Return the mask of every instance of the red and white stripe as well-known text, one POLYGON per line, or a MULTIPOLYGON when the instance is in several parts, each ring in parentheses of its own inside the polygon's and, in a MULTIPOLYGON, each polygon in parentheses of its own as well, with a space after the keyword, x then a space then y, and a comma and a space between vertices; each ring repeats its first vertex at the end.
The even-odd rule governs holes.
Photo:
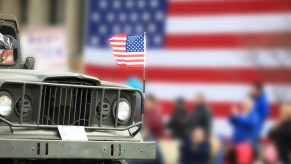
POLYGON ((145 57, 145 52, 126 52, 126 44, 127 34, 118 34, 109 39, 110 44, 111 44, 115 60, 116 60, 117 65, 121 66, 136 67, 144 67, 145 57))
MULTIPOLYGON (((278 95, 282 90, 284 94, 284 98, 291 100, 291 88, 285 75, 291 75, 291 63, 289 49, 283 46, 280 40, 285 39, 291 39, 291 5, 290 0, 211 0, 205 1, 199 0, 170 0, 169 3, 166 24, 166 34, 164 44, 164 49, 147 51, 147 67, 146 71, 147 77, 147 92, 155 94, 160 101, 160 104, 166 116, 169 116, 173 110, 173 102, 177 97, 182 96, 187 100, 189 107, 196 92, 203 92, 206 96, 215 117, 214 122, 214 133, 219 134, 227 135, 231 134, 231 128, 227 122, 226 118, 232 105, 240 102, 248 93, 250 83, 257 80, 265 81, 266 85, 266 89, 271 105, 271 115, 264 130, 265 135, 272 123, 272 119, 276 118, 278 114, 277 100, 282 98, 278 95)), ((120 82, 124 82, 129 78, 133 76, 142 78, 142 69, 137 69, 120 68, 114 65, 114 59, 111 54, 110 50, 105 50, 87 47, 85 50, 85 72, 103 79, 120 82)))

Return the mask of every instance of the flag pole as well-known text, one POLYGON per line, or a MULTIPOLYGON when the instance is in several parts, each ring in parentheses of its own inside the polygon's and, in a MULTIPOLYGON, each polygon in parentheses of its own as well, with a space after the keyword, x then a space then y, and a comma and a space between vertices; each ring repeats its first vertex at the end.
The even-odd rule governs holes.
POLYGON ((143 75, 143 92, 145 95, 145 91, 146 77, 146 32, 144 32, 144 60, 143 75))

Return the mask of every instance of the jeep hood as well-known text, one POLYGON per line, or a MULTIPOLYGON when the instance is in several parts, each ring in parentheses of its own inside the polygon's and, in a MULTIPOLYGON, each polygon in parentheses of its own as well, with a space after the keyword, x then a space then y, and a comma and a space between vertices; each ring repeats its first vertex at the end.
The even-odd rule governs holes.
POLYGON ((88 80, 94 82, 98 85, 106 86, 110 87, 114 87, 131 88, 129 87, 121 84, 115 83, 99 80, 99 79, 95 77, 77 73, 67 72, 46 71, 34 70, 14 69, 13 69, 0 69, 0 83, 1 83, 7 80, 19 81, 38 82, 42 82, 46 80, 44 79, 51 78, 74 78, 88 80))

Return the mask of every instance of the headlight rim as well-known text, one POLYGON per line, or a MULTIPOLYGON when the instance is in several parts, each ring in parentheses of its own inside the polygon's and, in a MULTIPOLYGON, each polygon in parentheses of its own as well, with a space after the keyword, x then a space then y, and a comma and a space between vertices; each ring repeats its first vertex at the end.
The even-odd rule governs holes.
POLYGON ((4 95, 10 98, 11 102, 11 108, 9 112, 6 116, 2 115, 0 115, 0 117, 8 117, 14 112, 12 112, 14 108, 14 99, 12 95, 9 91, 4 90, 0 90, 0 97, 4 95))
MULTIPOLYGON (((120 120, 118 117, 117 121, 118 119, 118 123, 122 124, 126 123, 131 119, 132 115, 132 107, 130 101, 125 97, 121 96, 119 100, 119 102, 124 101, 129 105, 130 114, 129 114, 128 118, 124 120, 120 120)), ((119 116, 116 116, 117 100, 117 98, 115 98, 115 99, 112 106, 113 108, 113 117, 114 119, 119 116)))
MULTIPOLYGON (((26 114, 24 110, 23 113, 22 117, 24 118, 28 116, 32 113, 33 109, 33 105, 32 98, 27 95, 24 96, 24 101, 25 101, 29 102, 30 108, 26 114)), ((19 106, 20 108, 18 112, 17 106, 18 102, 19 104, 21 100, 22 102, 22 96, 18 97, 14 103, 14 105, 13 109, 16 115, 16 116, 20 118, 21 103, 20 106, 19 106)), ((25 109, 25 108, 26 107, 22 108, 25 109)))
MULTIPOLYGON (((108 108, 109 110, 106 116, 104 118, 102 115, 102 120, 106 120, 110 114, 111 105, 109 100, 105 99, 103 100, 104 102, 102 103, 106 103, 109 107, 108 108)), ((101 107, 101 99, 97 104, 96 109, 95 107, 96 113, 96 118, 100 119, 100 113, 98 114, 99 111, 101 107), (100 108, 99 106, 100 104, 100 108)), ((101 111, 104 112, 104 111, 105 110, 101 111)))

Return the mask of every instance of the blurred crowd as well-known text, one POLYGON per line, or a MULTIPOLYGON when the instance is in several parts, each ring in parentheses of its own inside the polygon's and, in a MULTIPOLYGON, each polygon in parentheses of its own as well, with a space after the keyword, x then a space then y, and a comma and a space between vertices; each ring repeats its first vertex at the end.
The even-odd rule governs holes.
MULTIPOLYGON (((197 93, 194 97, 191 110, 187 109, 186 101, 182 98, 178 98, 175 103, 174 111, 170 117, 164 121, 162 112, 154 95, 147 93, 145 101, 145 127, 142 133, 145 140, 153 140, 157 141, 157 157, 155 161, 135 161, 132 163, 167 163, 160 148, 161 141, 166 140, 173 140, 178 141, 177 151, 179 155, 178 160, 174 163, 191 164, 195 163, 199 164, 210 163, 242 164, 261 163, 267 164, 286 163, 291 163, 291 106, 285 103, 280 105, 280 115, 276 120, 268 134, 267 139, 262 139, 261 135, 263 126, 268 118, 270 112, 268 98, 264 91, 263 83, 256 82, 251 85, 249 94, 237 105, 233 105, 229 110, 228 123, 232 126, 233 130, 231 137, 223 137, 212 135, 212 123, 213 117, 212 110, 209 106, 203 93, 197 93)), ((171 151, 174 151, 174 146, 171 151)))

